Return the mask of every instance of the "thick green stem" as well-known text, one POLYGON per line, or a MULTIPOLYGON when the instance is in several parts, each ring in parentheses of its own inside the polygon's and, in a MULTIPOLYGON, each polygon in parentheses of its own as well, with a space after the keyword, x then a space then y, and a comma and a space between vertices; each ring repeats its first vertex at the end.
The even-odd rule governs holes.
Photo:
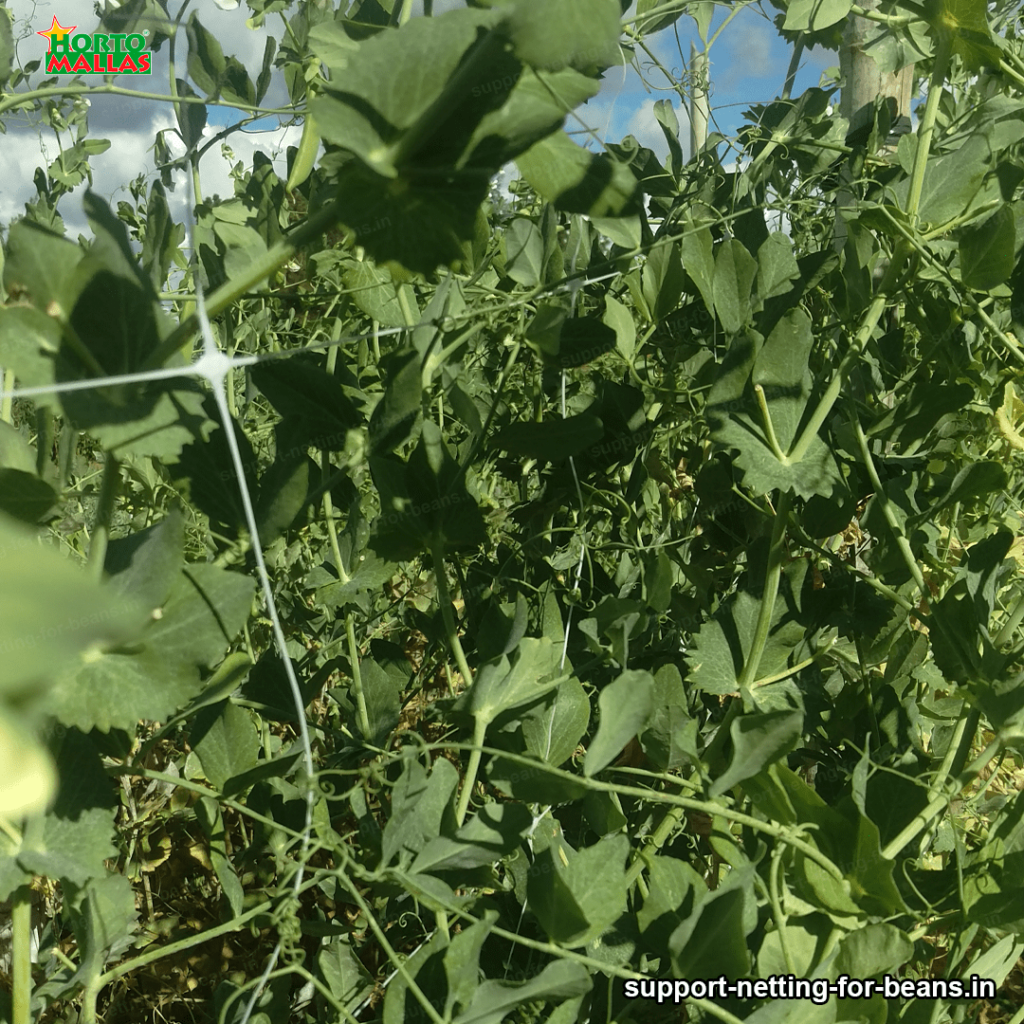
POLYGON ((30 1024, 30 1008, 32 985, 30 954, 31 922, 31 890, 25 885, 15 891, 12 898, 12 1024, 30 1024))
POLYGON ((757 677, 757 673, 772 623, 779 586, 784 555, 785 532, 792 500, 791 492, 783 491, 780 495, 770 544, 766 574, 757 623, 751 648, 738 679, 739 688, 742 694, 757 677))
POLYGON ((464 687, 468 689, 472 684, 473 676, 460 641, 453 614, 451 597, 447 581, 444 562, 444 541, 440 536, 435 536, 431 544, 431 554, 435 572, 437 592, 448 643, 464 681, 464 687))
POLYGON ((788 68, 783 90, 782 95, 782 99, 790 99, 795 80, 796 75, 799 68, 799 63, 803 53, 805 36, 801 31, 794 46, 793 54, 788 68))
MULTIPOLYGON (((457 664, 467 690, 472 684, 473 676, 461 644, 453 614, 444 561, 444 543, 441 535, 435 535, 430 546, 435 573, 437 592, 448 644, 457 664)), ((461 826, 466 816, 481 759, 481 749, 489 722, 478 715, 474 724, 473 748, 470 752, 465 778, 456 813, 457 824, 461 826)))
POLYGON ((97 579, 101 579, 108 545, 114 507, 120 488, 120 461, 109 451, 106 455, 95 523, 90 539, 88 560, 90 568, 97 579))
MULTIPOLYGON (((946 778, 931 787, 933 791, 941 788, 947 790, 934 797, 929 803, 882 851, 882 856, 887 859, 895 859, 905 847, 930 825, 935 818, 947 808, 952 795, 946 784, 946 778)), ((959 792, 972 782, 998 753, 1002 740, 997 736, 966 770, 957 774, 952 792, 959 792)), ((981 716, 975 719, 973 709, 963 724, 956 761, 960 761, 965 745, 967 750, 981 716)))
POLYGON ((927 594, 927 587, 919 564, 913 553, 908 540, 882 485, 862 427, 854 409, 851 413, 850 421, 856 436, 861 456, 875 492, 875 497, 892 532, 904 562, 922 594, 927 594))
POLYGON ((912 223, 916 223, 923 187, 924 178, 940 101, 943 93, 951 54, 952 37, 947 31, 939 31, 925 109, 918 127, 916 153, 911 175, 906 211, 912 223))
MULTIPOLYGON (((694 810, 748 827, 757 832, 772 836, 798 850, 838 881, 842 881, 845 877, 841 869, 820 850, 797 835, 798 827, 766 821, 715 802, 614 783, 604 782, 592 777, 586 780, 587 788, 594 791, 613 793, 633 799, 694 810)), ((499 756, 509 761, 575 784, 579 783, 579 777, 530 757, 495 748, 483 747, 482 753, 499 756)), ((439 743, 426 745, 431 749, 468 749, 466 744, 439 743)), ((685 784, 683 780, 676 780, 681 785, 685 784)))
MULTIPOLYGON (((859 359, 886 306, 886 295, 883 289, 873 300, 866 313, 856 336, 850 347, 830 381, 822 397, 807 423, 803 431, 790 450, 789 459, 791 463, 800 462, 831 410, 839 396, 843 382, 850 369, 859 359)), ((896 261, 895 256, 886 275, 890 274, 896 261)))
POLYGON ((762 385, 758 384, 753 387, 762 419, 767 439, 774 455, 784 466, 789 464, 788 457, 781 447, 772 421, 762 385))
POLYGON ((459 827, 464 823, 482 758, 482 747, 485 741, 487 728, 490 723, 488 719, 478 715, 474 720, 473 747, 470 752, 464 781, 456 811, 456 822, 459 827))
POLYGON ((352 612, 348 611, 346 615, 346 632, 352 679, 352 689, 356 702, 359 725, 363 738, 367 742, 371 741, 369 720, 367 707, 362 685, 359 651, 356 641, 354 629, 354 620, 352 612))
POLYGON ((633 861, 627 872, 626 881, 627 889, 638 879, 646 865, 645 858, 651 848, 655 850, 660 850, 668 840, 672 834, 682 823, 685 818, 686 812, 683 807, 670 807, 652 835, 649 842, 635 850, 633 861))
POLYGON ((427 1017, 435 1024, 445 1024, 444 1019, 435 1008, 406 967, 406 958, 402 956, 394 949, 377 920, 372 909, 366 902, 355 885, 343 873, 339 879, 350 894, 354 903, 359 907, 382 949, 413 996, 420 1004, 427 1017))
MULTIPOLYGON (((792 499, 790 492, 781 492, 774 522, 758 619, 751 648, 737 681, 741 695, 748 695, 751 682, 757 678, 757 672, 771 626, 779 586, 784 548, 785 531, 792 499)), ((742 701, 734 698, 712 740, 703 753, 702 759, 712 770, 730 734, 731 724, 741 711, 742 701)))

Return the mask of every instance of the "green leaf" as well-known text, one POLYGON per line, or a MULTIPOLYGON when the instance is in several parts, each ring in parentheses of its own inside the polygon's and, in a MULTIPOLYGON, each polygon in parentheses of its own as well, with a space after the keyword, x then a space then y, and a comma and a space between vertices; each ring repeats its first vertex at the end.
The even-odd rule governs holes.
POLYGON ((362 418, 339 379, 326 371, 319 357, 299 354, 287 359, 261 363, 251 368, 250 372, 255 383, 279 413, 293 421, 300 420, 310 435, 310 446, 332 451, 344 450, 348 431, 360 424, 362 418))
POLYGON ((619 162, 604 154, 595 154, 577 145, 562 131, 539 141, 515 160, 520 172, 539 194, 563 211, 597 217, 619 217, 633 212, 637 187, 636 179, 626 164, 619 162))
POLYGON ((189 48, 187 64, 190 79, 212 99, 218 98, 221 84, 225 76, 226 62, 221 46, 216 37, 202 26, 198 19, 197 13, 193 11, 186 24, 186 32, 189 48))
POLYGON ((533 815, 525 805, 520 803, 491 803, 486 805, 452 836, 439 836, 432 839, 422 848, 410 867, 410 872, 417 873, 454 871, 463 872, 495 863, 518 847, 533 823, 533 815))
POLYGON ((267 546, 292 526, 306 502, 309 491, 310 467, 317 468, 307 457, 279 457, 264 474, 260 481, 259 497, 255 509, 257 528, 262 542, 267 546))
POLYGON ((645 727, 653 709, 654 678, 648 672, 641 670, 626 670, 615 680, 602 689, 598 699, 600 714, 597 733, 589 747, 584 762, 584 775, 590 777, 601 771, 615 759, 629 741, 637 736, 645 727))
POLYGON ((235 917, 242 913, 244 902, 244 889, 227 852, 227 834, 220 806, 215 800, 202 796, 195 804, 196 816, 209 842, 209 856, 223 893, 235 917))
POLYGON ((527 752, 554 767, 560 766, 574 753, 588 726, 591 712, 590 701, 581 683, 574 676, 563 681, 540 702, 523 711, 520 719, 527 752))
POLYGON ((750 292, 758 271, 758 264, 738 239, 729 239, 721 245, 715 260, 713 282, 714 308, 725 330, 731 334, 741 330, 749 317, 751 309, 750 292))
POLYGON ((507 27, 518 57, 533 67, 550 71, 557 71, 569 65, 580 70, 597 69, 620 63, 617 44, 620 31, 620 10, 617 0, 514 0, 507 27))
POLYGON ((403 771, 392 792, 391 814, 383 833, 381 867, 387 867, 397 854, 415 855, 432 839, 440 834, 443 822, 447 816, 453 817, 452 800, 458 781, 458 774, 453 766, 443 758, 435 761, 430 773, 413 757, 407 757, 403 771))
POLYGON ((632 360, 636 343, 636 327, 628 308, 609 294, 606 298, 605 312, 602 321, 615 332, 616 340, 616 348, 621 356, 628 361, 632 360))
POLYGON ((904 932, 892 925, 883 923, 873 923, 849 933, 839 941, 839 952, 832 968, 840 975, 846 974, 851 977, 868 978, 883 974, 894 975, 913 955, 914 945, 904 932))
POLYGON ((540 423, 530 422, 514 423, 501 430, 493 442, 494 447, 505 450, 511 455, 524 458, 533 458, 556 462, 577 454, 600 441, 604 434, 604 425, 598 417, 587 412, 563 419, 548 419, 540 423))
MULTIPOLYGON (((41 814, 51 802, 57 790, 58 780, 52 759, 46 749, 33 735, 33 723, 29 718, 8 707, 5 703, 0 706, 0 779, 4 780, 0 790, 0 816, 7 820, 16 820, 24 816, 41 814)), ((4 891, 4 874, 0 871, 0 899, 7 899, 10 893, 4 891)), ((14 881, 14 888, 22 882, 14 881)))
MULTIPOLYGON (((962 213, 970 204, 980 189, 994 156, 990 135, 983 129, 974 133, 956 150, 927 161, 922 188, 919 215, 922 220, 934 224, 942 224, 962 213)), ((910 183, 909 176, 895 185, 893 191, 894 197, 901 210, 906 212, 910 183)))
POLYGON ((973 226, 964 232, 959 241, 960 269, 962 282, 969 287, 980 290, 989 290, 1009 279, 1015 265, 1016 233, 1014 216, 1009 205, 1004 205, 979 226, 973 226))
POLYGON ((401 713, 401 695, 405 684, 400 677, 390 674, 373 659, 367 658, 360 661, 362 687, 370 726, 370 733, 366 738, 369 742, 381 745, 385 744, 390 733, 398 724, 401 713))
POLYGON ((0 694, 39 695, 39 684, 49 681, 78 656, 94 657, 100 644, 127 641, 136 635, 146 622, 147 611, 132 601, 122 599, 113 588, 101 586, 82 569, 38 541, 33 533, 0 515, 0 551, 2 555, 3 572, 0 593, 0 694))
POLYGON ((642 283, 644 298, 653 320, 657 321, 663 319, 676 309, 683 291, 684 277, 679 248, 675 244, 668 242, 661 245, 656 245, 650 250, 642 272, 642 283))
POLYGON ((759 298, 763 300, 784 294, 792 289, 792 282, 799 279, 800 275, 799 267, 793 253, 792 241, 782 232, 773 232, 758 249, 757 260, 758 264, 757 283, 757 291, 759 298))
POLYGON ((12 27, 13 15, 5 11, 0 13, 0 87, 6 86, 12 70, 15 50, 12 27))
POLYGON ((544 241, 539 227, 527 218, 517 218, 509 226, 504 235, 506 250, 506 271, 513 280, 527 287, 534 287, 540 282, 544 264, 544 241))
POLYGON ((456 1007, 464 1007, 468 1005, 480 984, 481 969, 479 961, 482 947, 498 918, 497 911, 486 910, 482 918, 453 937, 444 955, 444 965, 448 983, 448 993, 444 1013, 445 1019, 450 1019, 456 1007))
POLYGON ((0 511, 28 524, 39 522, 58 500, 57 492, 47 483, 37 477, 34 471, 26 472, 18 469, 0 468, 0 511))
POLYGON ((654 710, 640 736, 641 746, 646 756, 662 770, 674 769, 697 760, 696 738, 698 721, 690 716, 687 699, 679 669, 674 665, 664 665, 655 673, 654 710))
POLYGON ((80 246, 31 221, 22 219, 11 225, 8 235, 3 279, 4 287, 11 296, 28 299, 38 311, 54 316, 60 310, 69 311, 66 296, 69 283, 83 254, 80 246))
POLYGON ((750 961, 747 938, 757 924, 756 898, 753 889, 753 869, 749 866, 728 874, 721 888, 701 902, 699 911, 680 923, 668 940, 674 976, 690 978, 713 977, 723 974, 729 977, 742 977, 749 971, 750 961))
POLYGON ((179 573, 165 602, 132 645, 94 651, 75 667, 60 672, 46 702, 47 710, 63 723, 85 729, 131 728, 141 720, 162 721, 201 690, 200 666, 209 668, 218 663, 249 615, 255 585, 251 578, 207 564, 194 564, 179 573))
MULTIPOLYGON (((494 24, 494 14, 464 9, 446 13, 434 18, 413 19, 398 31, 386 31, 366 40, 346 57, 343 66, 336 65, 322 95, 316 96, 309 107, 324 138, 355 153, 367 167, 383 177, 394 179, 398 174, 399 142, 415 125, 427 122, 460 63, 478 46, 478 33, 494 24), (416 68, 416 75, 394 75, 396 67, 416 68)), ((481 85, 487 80, 477 76, 459 97, 468 109, 449 108, 448 117, 458 112, 465 121, 469 109, 476 115, 470 124, 458 126, 462 132, 471 132, 487 107, 473 104, 472 87, 481 85)))
POLYGON ((684 268, 697 288, 710 315, 715 311, 714 288, 715 262, 713 252, 713 239, 710 229, 706 227, 696 228, 689 226, 680 243, 680 250, 684 268))
POLYGON ((987 14, 988 8, 985 0, 930 0, 925 6, 925 16, 933 28, 950 36, 954 53, 960 55, 969 71, 976 72, 986 65, 996 68, 1000 63, 1001 51, 989 25, 987 14))
POLYGON ((636 12, 638 27, 642 28, 645 35, 657 32, 671 26, 685 12, 683 8, 676 5, 675 0, 638 0, 636 12), (658 16, 654 14, 659 8, 667 6, 673 8, 669 12, 658 16))
MULTIPOLYGON (((205 127, 207 123, 207 108, 205 104, 189 103, 181 103, 176 106, 176 117, 178 128, 181 138, 187 149, 191 150, 201 144, 205 127)), ((176 79, 175 84, 178 95, 183 97, 198 98, 198 94, 184 79, 176 79)))
POLYGON ((557 960, 547 965, 536 977, 522 983, 517 983, 493 980, 485 981, 478 986, 464 1012, 455 1018, 454 1024, 500 1024, 518 1007, 530 1002, 566 1000, 586 994, 592 989, 592 983, 589 973, 583 965, 563 960, 557 960))
POLYGON ((149 276, 154 288, 161 289, 166 280, 174 254, 178 252, 185 237, 184 225, 174 222, 167 202, 165 188, 159 180, 152 184, 147 201, 147 217, 141 255, 143 269, 149 276))
POLYGON ((475 87, 482 92, 508 93, 507 99, 498 107, 487 112, 476 127, 467 148, 474 153, 474 162, 486 158, 492 166, 512 160, 535 143, 563 126, 566 113, 597 94, 601 82, 569 68, 556 72, 538 73, 529 68, 524 68, 516 81, 513 74, 499 79, 492 70, 487 82, 475 87))
POLYGON ((202 708, 193 721, 189 736, 189 744, 198 756, 206 777, 216 789, 222 790, 229 779, 243 773, 256 765, 261 746, 250 712, 226 699, 218 705, 202 708))
POLYGON ((788 31, 820 31, 846 18, 850 11, 852 0, 791 0, 788 6, 783 28, 788 31))
POLYGON ((532 767, 496 755, 487 763, 487 775, 490 782, 501 792, 515 799, 528 803, 556 806, 580 800, 587 794, 586 784, 572 776, 555 776, 538 767, 532 767))
POLYGON ((546 638, 539 639, 527 637, 520 642, 515 662, 511 666, 506 656, 481 666, 469 691, 459 702, 479 720, 490 723, 501 713, 537 700, 556 685, 560 659, 560 645, 546 638))
MULTIPOLYGON (((737 692, 739 677, 751 651, 761 605, 760 596, 742 589, 721 604, 711 620, 703 624, 693 638, 687 657, 690 664, 690 682, 706 693, 725 694, 737 692)), ((767 639, 758 666, 758 677, 764 679, 784 670, 805 639, 805 630, 799 621, 799 608, 797 601, 806 565, 789 565, 784 572, 767 639)))
POLYGON ((353 260, 346 263, 342 278, 354 304, 370 317, 387 327, 411 327, 399 296, 400 292, 405 301, 405 307, 415 311, 417 307, 415 293, 411 285, 394 281, 391 272, 366 260, 353 260))
POLYGON ((22 867, 36 874, 83 884, 90 878, 105 874, 104 861, 116 854, 113 846, 115 801, 110 783, 103 770, 99 755, 91 739, 76 730, 70 730, 52 743, 58 780, 57 799, 48 813, 28 819, 17 861, 22 867))
POLYGON ((798 710, 768 712, 764 714, 747 714, 734 719, 729 728, 734 750, 728 769, 714 781, 708 793, 712 799, 724 794, 736 784, 759 773, 769 765, 779 760, 795 747, 802 734, 803 713, 798 710))
POLYGON ((421 411, 423 387, 423 375, 419 353, 410 347, 398 350, 383 361, 386 385, 383 398, 375 407, 370 419, 369 436, 372 457, 394 450, 411 436, 421 411))
POLYGON ((408 558, 440 541, 446 550, 462 550, 475 547, 484 542, 486 535, 482 516, 476 501, 466 489, 464 475, 441 439, 439 428, 432 420, 424 420, 419 443, 406 464, 396 459, 370 458, 370 465, 381 499, 381 514, 377 522, 373 545, 383 557, 408 558))
POLYGON ((756 493, 768 493, 777 488, 795 491, 800 497, 829 496, 841 478, 834 457, 819 434, 815 434, 799 462, 787 457, 801 431, 812 398, 811 353, 814 343, 809 315, 797 307, 779 319, 767 341, 762 344, 757 333, 735 335, 708 399, 706 415, 713 439, 719 444, 737 450, 735 465, 743 471, 743 482, 756 493), (782 458, 771 443, 766 423, 753 386, 760 384, 782 458))
POLYGON ((597 844, 567 856, 567 864, 562 863, 564 848, 560 845, 547 847, 535 860, 528 873, 528 896, 530 906, 552 941, 571 947, 586 945, 604 933, 621 915, 626 905, 625 861, 630 849, 629 838, 621 833, 601 839, 597 844))
POLYGON ((348 935, 334 938, 321 949, 317 958, 317 965, 334 998, 344 1005, 351 1013, 373 989, 373 979, 354 951, 350 937, 348 935))
POLYGON ((708 891, 703 879, 689 863, 664 855, 647 858, 648 876, 648 892, 637 914, 637 922, 647 949, 661 955, 667 954, 670 937, 677 928, 696 914, 708 891))
POLYGON ((65 906, 69 912, 79 951, 79 967, 75 977, 84 983, 96 978, 106 960, 115 958, 129 946, 137 925, 135 897, 128 879, 121 875, 112 874, 90 879, 81 889, 65 892, 65 906))

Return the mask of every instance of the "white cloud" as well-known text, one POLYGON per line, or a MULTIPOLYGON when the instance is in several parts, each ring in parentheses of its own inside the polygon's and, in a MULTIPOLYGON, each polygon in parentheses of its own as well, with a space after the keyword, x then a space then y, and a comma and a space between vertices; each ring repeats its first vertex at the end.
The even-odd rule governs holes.
MULTIPOLYGON (((157 177, 153 149, 157 131, 175 127, 170 100, 162 101, 97 94, 90 97, 89 136, 108 139, 112 145, 106 152, 90 157, 94 191, 116 207, 117 200, 128 198, 128 184, 142 173, 150 184, 157 177)), ((8 114, 0 181, 0 225, 24 213, 24 204, 35 199, 34 169, 48 166, 60 151, 52 131, 34 115, 8 114)), ((45 57, 47 42, 34 33, 49 27, 54 15, 63 26, 90 33, 99 22, 90 0, 12 0, 20 63, 45 57)), ((235 56, 245 65, 253 82, 259 74, 268 29, 253 31, 246 27, 247 6, 228 11, 208 2, 197 8, 202 24, 219 39, 226 54, 235 56)), ((302 127, 294 126, 287 129, 236 131, 225 140, 242 163, 250 166, 256 148, 269 153, 279 174, 286 173, 286 146, 297 144, 302 127)), ((235 191, 218 144, 202 158, 201 183, 204 195, 228 197, 235 191)), ((153 74, 146 77, 121 77, 113 81, 122 88, 167 95, 169 46, 165 42, 153 60, 153 74)), ((71 235, 88 231, 80 200, 88 183, 83 183, 73 194, 63 198, 58 206, 71 235)), ((206 110, 212 123, 203 134, 208 138, 239 118, 239 112, 211 105, 206 110)), ((281 74, 276 73, 264 106, 286 106, 287 94, 281 74)), ((183 33, 178 42, 178 76, 183 75, 187 46, 183 33)), ((180 190, 170 198, 176 217, 181 218, 184 200, 180 190)), ((165 137, 175 154, 182 150, 172 131, 165 137)), ((60 142, 67 148, 74 140, 66 132, 60 142)))

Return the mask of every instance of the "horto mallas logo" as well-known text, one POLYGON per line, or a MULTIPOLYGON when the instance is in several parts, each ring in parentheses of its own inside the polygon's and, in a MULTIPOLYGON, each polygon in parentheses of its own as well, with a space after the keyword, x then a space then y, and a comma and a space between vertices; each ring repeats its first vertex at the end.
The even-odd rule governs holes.
POLYGON ((97 75, 118 74, 147 75, 151 74, 151 54, 147 52, 145 36, 140 33, 74 33, 77 26, 63 27, 54 15, 50 29, 35 33, 48 38, 49 46, 46 62, 46 74, 86 74, 97 75))

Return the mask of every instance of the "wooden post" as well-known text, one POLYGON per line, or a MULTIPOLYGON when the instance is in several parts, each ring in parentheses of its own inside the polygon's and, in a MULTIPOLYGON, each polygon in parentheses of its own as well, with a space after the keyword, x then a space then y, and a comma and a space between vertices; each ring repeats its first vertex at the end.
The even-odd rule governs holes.
MULTIPOLYGON (((911 104, 915 65, 909 65, 892 74, 882 72, 870 53, 863 48, 868 37, 877 33, 877 24, 851 13, 846 19, 840 53, 840 68, 843 82, 841 95, 840 112, 849 122, 848 137, 862 130, 870 130, 877 102, 891 100, 894 112, 890 133, 883 150, 894 150, 900 136, 911 130, 911 104)), ((837 251, 842 250, 846 240, 846 228, 837 208, 834 243, 837 251)), ((836 207, 852 204, 854 198, 848 193, 840 190, 836 207)), ((865 9, 874 10, 879 6, 880 0, 860 0, 865 9)))
POLYGON ((688 113, 690 126, 690 158, 694 158, 706 142, 709 120, 709 106, 706 88, 708 63, 706 51, 699 53, 691 40, 690 55, 690 100, 688 113))

